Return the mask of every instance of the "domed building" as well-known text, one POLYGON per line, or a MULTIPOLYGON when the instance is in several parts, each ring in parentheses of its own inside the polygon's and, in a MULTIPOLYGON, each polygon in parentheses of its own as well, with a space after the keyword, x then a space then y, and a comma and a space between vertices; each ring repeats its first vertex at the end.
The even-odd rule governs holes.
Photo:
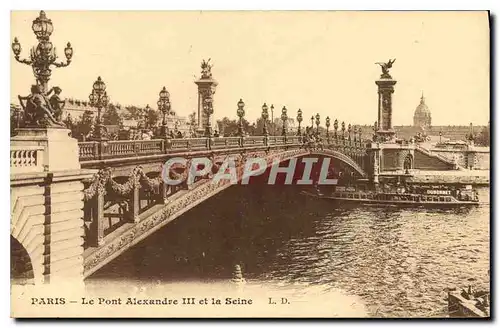
POLYGON ((418 127, 424 129, 428 129, 431 125, 431 113, 428 107, 425 103, 425 99, 423 95, 423 93, 421 97, 420 103, 417 107, 414 114, 414 127, 418 127))

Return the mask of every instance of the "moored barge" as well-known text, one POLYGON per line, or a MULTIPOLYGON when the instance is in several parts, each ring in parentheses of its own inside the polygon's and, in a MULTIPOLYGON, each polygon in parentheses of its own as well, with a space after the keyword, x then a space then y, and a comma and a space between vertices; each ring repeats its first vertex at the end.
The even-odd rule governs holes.
POLYGON ((403 187, 396 188, 395 190, 365 190, 349 187, 335 186, 332 191, 326 192, 316 189, 316 192, 303 191, 302 193, 306 195, 318 198, 331 200, 344 203, 350 203, 368 205, 391 206, 412 206, 435 207, 446 207, 469 206, 479 205, 479 201, 477 193, 471 186, 466 186, 462 188, 452 189, 444 187, 438 186, 408 190, 403 187))

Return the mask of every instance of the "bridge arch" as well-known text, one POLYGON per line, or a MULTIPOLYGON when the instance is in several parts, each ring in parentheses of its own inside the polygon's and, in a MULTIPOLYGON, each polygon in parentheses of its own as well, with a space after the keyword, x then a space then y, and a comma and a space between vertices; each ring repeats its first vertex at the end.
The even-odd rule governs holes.
POLYGON ((362 177, 366 177, 367 175, 363 168, 352 158, 338 151, 329 149, 320 149, 316 150, 312 150, 309 155, 314 155, 330 157, 338 160, 341 161, 350 167, 357 173, 362 177))
POLYGON ((11 235, 10 237, 11 257, 11 280, 16 284, 25 284, 34 283, 34 274, 33 265, 31 261, 31 258, 26 249, 18 240, 11 235))
MULTIPOLYGON (((112 240, 106 240, 105 244, 93 251, 85 258, 84 269, 84 276, 87 277, 112 260, 129 248, 147 237, 184 213, 231 186, 232 184, 227 180, 222 180, 215 182, 210 179, 201 179, 188 188, 181 191, 171 198, 167 198, 164 204, 161 208, 153 213, 145 213, 134 225, 125 227, 120 233, 112 237, 112 240)), ((268 167, 277 162, 283 162, 294 158, 298 158, 310 155, 315 155, 329 157, 337 159, 345 163, 361 176, 365 178, 366 174, 362 167, 352 158, 337 151, 329 149, 317 149, 313 150, 309 149, 300 148, 298 149, 285 149, 266 151, 256 151, 252 153, 238 155, 239 159, 237 161, 236 168, 238 172, 238 180, 241 181, 243 171, 246 161, 251 158, 265 158, 268 167)))
POLYGON ((12 252, 11 252, 11 269, 14 269, 15 275, 11 278, 18 278, 16 275, 21 272, 17 271, 20 265, 30 268, 33 275, 34 283, 37 283, 45 281, 44 273, 45 269, 44 257, 45 247, 45 229, 44 225, 45 219, 44 191, 42 187, 33 187, 23 191, 18 188, 11 189, 11 224, 10 231, 12 252), (14 264, 12 261, 20 261, 16 268, 13 268, 14 264), (12 251, 16 250, 16 254, 12 251))

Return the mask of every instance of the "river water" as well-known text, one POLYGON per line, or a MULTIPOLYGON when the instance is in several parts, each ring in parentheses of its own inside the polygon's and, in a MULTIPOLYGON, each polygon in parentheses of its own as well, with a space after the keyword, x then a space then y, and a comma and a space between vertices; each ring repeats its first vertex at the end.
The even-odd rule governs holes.
POLYGON ((334 203, 301 195, 297 186, 249 186, 231 187, 190 211, 137 245, 88 278, 87 284, 102 280, 176 283, 187 282, 211 284, 230 279, 235 264, 241 264, 245 278, 250 282, 284 286, 305 286, 324 291, 339 290, 363 304, 366 316, 385 317, 446 317, 447 287, 464 287, 471 284, 478 288, 489 288, 489 188, 480 189, 481 206, 471 209, 437 210, 357 207, 338 207, 334 203))

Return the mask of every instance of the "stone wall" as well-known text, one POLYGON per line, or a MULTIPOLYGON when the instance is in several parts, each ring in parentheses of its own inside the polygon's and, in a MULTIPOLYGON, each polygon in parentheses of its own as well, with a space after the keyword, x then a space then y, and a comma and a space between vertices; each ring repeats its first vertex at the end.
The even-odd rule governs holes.
POLYGON ((414 158, 414 169, 425 170, 450 170, 454 169, 453 165, 446 162, 439 158, 426 153, 419 149, 415 149, 414 158))
POLYGON ((488 152, 477 152, 476 155, 477 166, 476 169, 485 170, 489 170, 490 168, 490 160, 491 162, 490 153, 488 152))
POLYGON ((400 149, 394 148, 396 149, 382 149, 382 164, 381 171, 385 171, 404 170, 404 164, 405 158, 413 152, 408 149, 400 149))
POLYGON ((382 156, 381 171, 392 170, 402 169, 402 166, 399 165, 399 150, 397 149, 386 149, 382 150, 382 156))
POLYGON ((434 174, 437 172, 414 172, 413 176, 409 178, 408 182, 414 183, 437 184, 461 184, 484 185, 489 185, 489 175, 485 174, 477 174, 484 171, 470 171, 466 170, 464 171, 453 171, 456 172, 462 172, 462 174, 434 174))
POLYGON ((489 148, 481 147, 477 147, 477 149, 472 148, 472 150, 462 150, 438 149, 431 149, 432 153, 438 154, 451 160, 455 157, 459 166, 466 168, 470 168, 478 170, 489 170, 490 166, 490 155, 489 148))
POLYGON ((31 264, 34 283, 45 283, 55 280, 83 279, 83 239, 84 235, 83 220, 83 178, 89 178, 91 174, 80 171, 70 171, 68 172, 19 174, 11 177, 11 237, 25 249, 31 263, 26 263, 28 259, 20 256, 21 252, 13 252, 11 261, 15 264, 29 267, 31 264))

